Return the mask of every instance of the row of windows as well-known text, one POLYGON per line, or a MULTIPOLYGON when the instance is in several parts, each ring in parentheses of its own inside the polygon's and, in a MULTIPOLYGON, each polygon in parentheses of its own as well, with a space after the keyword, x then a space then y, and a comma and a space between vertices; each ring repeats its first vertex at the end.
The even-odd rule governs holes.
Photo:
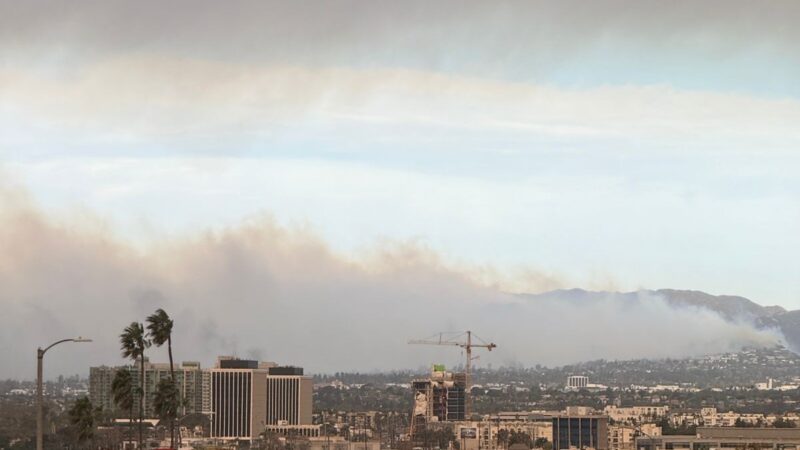
POLYGON ((596 448, 600 440, 597 420, 584 418, 568 418, 562 419, 558 418, 553 420, 554 432, 554 449, 568 449, 572 447, 580 448, 591 447, 596 448))
POLYGON ((299 400, 300 380, 297 378, 283 378, 273 377, 267 379, 267 423, 271 425, 275 425, 282 421, 286 421, 291 425, 296 425, 300 423, 299 400))

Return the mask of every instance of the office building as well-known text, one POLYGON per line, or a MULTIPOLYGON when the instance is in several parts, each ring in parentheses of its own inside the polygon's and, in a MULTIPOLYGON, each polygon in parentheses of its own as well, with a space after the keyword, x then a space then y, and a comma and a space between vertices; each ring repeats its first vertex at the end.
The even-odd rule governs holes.
POLYGON ((587 388, 588 384, 589 384, 589 380, 587 376, 569 376, 567 379, 567 388, 572 389, 580 389, 587 388))
POLYGON ((568 415, 560 415, 552 418, 553 429, 552 434, 553 450, 561 450, 575 448, 581 449, 590 448, 598 450, 607 450, 609 442, 608 437, 608 420, 607 416, 595 415, 580 415, 576 416, 568 415))
POLYGON ((260 369, 257 361, 228 358, 221 358, 214 369, 210 369, 211 437, 225 439, 252 439, 257 437, 264 429, 266 425, 266 408, 267 402, 266 391, 268 370, 260 369))
POLYGON ((312 425, 313 382, 311 378, 303 375, 303 369, 296 367, 275 367, 268 368, 268 375, 266 379, 266 403, 267 425, 312 425))
POLYGON ((304 376, 302 367, 280 367, 271 362, 262 362, 225 357, 221 357, 215 367, 210 371, 212 430, 211 437, 227 439, 252 439, 257 437, 269 427, 269 431, 307 436, 318 432, 318 427, 311 427, 312 423, 313 382, 311 377, 304 376))
POLYGON ((694 435, 676 435, 654 436, 641 435, 635 438, 635 448, 641 450, 662 450, 683 449, 687 450, 704 449, 761 449, 784 450, 800 450, 800 429, 794 428, 725 427, 698 427, 694 435))

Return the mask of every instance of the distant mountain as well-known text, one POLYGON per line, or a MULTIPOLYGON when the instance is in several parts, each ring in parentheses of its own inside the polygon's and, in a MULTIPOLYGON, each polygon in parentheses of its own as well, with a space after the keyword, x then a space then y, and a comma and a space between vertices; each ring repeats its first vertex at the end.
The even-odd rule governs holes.
POLYGON ((564 301, 574 303, 597 301, 611 297, 624 302, 641 302, 649 296, 656 296, 661 298, 668 304, 677 308, 702 308, 714 312, 727 321, 741 323, 749 323, 758 328, 774 328, 780 330, 786 339, 787 346, 796 353, 800 351, 800 310, 788 311, 778 305, 768 306, 763 306, 741 296, 723 295, 712 295, 701 291, 668 289, 646 290, 630 292, 587 291, 582 289, 569 289, 552 291, 539 294, 521 294, 522 298, 564 301))
POLYGON ((755 321, 786 313, 786 310, 779 306, 762 306, 744 297, 725 295, 716 296, 699 291, 664 289, 649 292, 662 296, 667 302, 674 306, 688 306, 705 308, 716 312, 728 320, 742 320, 755 321))
POLYGON ((794 310, 781 313, 776 315, 771 318, 777 326, 783 333, 789 347, 793 351, 800 354, 800 310, 794 310))

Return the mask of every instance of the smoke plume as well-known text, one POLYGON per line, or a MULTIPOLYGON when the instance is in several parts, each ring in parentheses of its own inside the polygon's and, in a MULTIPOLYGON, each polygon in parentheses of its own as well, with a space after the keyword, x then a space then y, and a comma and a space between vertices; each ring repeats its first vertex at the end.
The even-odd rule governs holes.
MULTIPOLYGON (((46 372, 49 378, 61 373, 87 373, 90 365, 119 364, 118 335, 125 325, 162 306, 175 318, 174 352, 177 360, 199 360, 206 366, 220 353, 302 365, 311 371, 364 370, 420 367, 435 361, 454 365, 463 359, 456 348, 411 346, 406 341, 442 331, 470 330, 499 344, 496 351, 481 356, 480 364, 557 364, 596 358, 677 357, 773 343, 781 337, 776 332, 755 330, 751 325, 730 323, 708 311, 670 308, 661 298, 642 295, 637 302, 624 302, 612 296, 589 304, 549 300, 531 300, 502 291, 509 284, 540 291, 560 286, 553 276, 525 273, 521 282, 496 284, 498 277, 491 269, 457 267, 418 243, 377 243, 370 253, 354 256, 335 253, 308 227, 283 227, 267 216, 246 221, 236 226, 141 244, 132 244, 101 219, 89 213, 76 213, 67 218, 43 213, 20 190, 0 189, 0 303, 4 307, 0 320, 0 377, 33 378, 35 348, 61 338, 82 334, 94 339, 94 343, 55 348, 46 358, 46 372)), ((149 352, 154 360, 166 359, 162 348, 149 352)))

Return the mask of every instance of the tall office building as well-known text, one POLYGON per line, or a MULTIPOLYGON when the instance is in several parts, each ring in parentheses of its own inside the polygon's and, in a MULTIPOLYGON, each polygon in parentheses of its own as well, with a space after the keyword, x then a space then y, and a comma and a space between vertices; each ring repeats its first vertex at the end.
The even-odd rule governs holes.
POLYGON ((609 445, 608 436, 608 420, 607 416, 595 415, 564 415, 553 417, 552 421, 553 425, 553 450, 567 450, 571 448, 592 448, 598 450, 607 450, 609 445))
POLYGON ((311 378, 303 375, 303 369, 296 367, 272 367, 268 369, 267 386, 267 424, 272 425, 312 425, 313 382, 311 378))
POLYGON ((268 369, 260 369, 258 361, 221 358, 215 368, 210 370, 211 437, 227 439, 254 439, 263 431, 266 425, 266 413, 267 399, 266 394, 268 369))

